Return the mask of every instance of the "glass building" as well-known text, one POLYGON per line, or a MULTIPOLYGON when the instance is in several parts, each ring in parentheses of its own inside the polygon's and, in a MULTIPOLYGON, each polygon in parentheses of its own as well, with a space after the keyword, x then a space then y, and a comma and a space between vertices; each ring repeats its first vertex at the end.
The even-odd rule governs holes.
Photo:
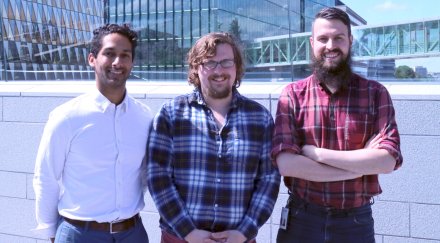
MULTIPOLYGON (((259 81, 290 81, 310 74, 308 63, 310 52, 308 36, 315 13, 326 6, 337 6, 349 14, 353 26, 367 24, 364 19, 339 0, 163 0, 0 0, 1 41, 0 50, 0 81, 25 80, 94 80, 94 74, 87 62, 88 48, 87 43, 92 35, 92 30, 104 23, 129 23, 138 31, 140 38, 131 79, 150 80, 186 80, 186 53, 196 40, 207 33, 215 31, 226 31, 235 35, 243 46, 247 68, 244 79, 259 81)), ((423 57, 438 52, 438 18, 431 21, 422 21, 398 24, 394 26, 373 26, 353 32, 354 38, 353 53, 363 59, 353 62, 353 69, 362 75, 372 77, 394 77, 395 65, 395 58, 423 57)))
POLYGON ((6 81, 17 80, 70 80, 93 79, 93 74, 87 62, 88 49, 86 44, 91 38, 93 29, 104 23, 103 15, 104 0, 0 0, 1 26, 0 36, 2 41, 0 48, 1 65, 0 80, 6 81))
MULTIPOLYGON (((256 38, 260 38, 284 35, 310 31, 312 21, 316 12, 326 6, 335 6, 341 4, 338 0, 238 0, 234 1, 226 0, 107 0, 105 4, 105 21, 112 23, 130 23, 140 34, 140 41, 137 51, 134 72, 135 76, 144 80, 186 80, 185 60, 187 51, 198 38, 212 31, 225 31, 234 34, 245 47, 256 38)), ((248 69, 245 78, 251 75, 253 71, 261 71, 261 76, 264 70, 254 70, 248 69)), ((284 67, 290 73, 291 67, 284 67)))

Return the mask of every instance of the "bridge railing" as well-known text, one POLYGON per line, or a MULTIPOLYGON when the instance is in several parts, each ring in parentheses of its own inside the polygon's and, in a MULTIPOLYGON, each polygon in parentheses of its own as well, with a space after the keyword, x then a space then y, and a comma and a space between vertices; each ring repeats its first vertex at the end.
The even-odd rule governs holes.
MULTIPOLYGON (((352 49, 353 59, 361 61, 366 60, 395 59, 422 57, 440 56, 440 19, 433 19, 415 22, 378 26, 358 26, 352 28, 354 40, 352 49)), ((254 67, 294 65, 305 64, 310 63, 310 53, 311 49, 309 39, 312 33, 310 32, 296 34, 277 36, 265 38, 259 38, 248 44, 245 51, 245 55, 248 62, 248 66, 254 67)))

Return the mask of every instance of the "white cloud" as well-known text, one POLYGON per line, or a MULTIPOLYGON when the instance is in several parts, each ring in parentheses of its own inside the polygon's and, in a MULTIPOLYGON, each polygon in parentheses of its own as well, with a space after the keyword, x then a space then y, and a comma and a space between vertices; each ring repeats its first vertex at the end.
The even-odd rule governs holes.
POLYGON ((385 11, 402 10, 403 10, 407 9, 407 5, 403 4, 394 3, 393 1, 386 1, 382 3, 377 5, 374 7, 376 10, 385 11))

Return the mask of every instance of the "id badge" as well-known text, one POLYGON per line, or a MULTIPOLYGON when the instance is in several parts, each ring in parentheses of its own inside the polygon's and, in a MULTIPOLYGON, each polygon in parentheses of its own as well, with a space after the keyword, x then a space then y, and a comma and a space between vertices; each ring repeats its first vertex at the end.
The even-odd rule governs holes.
POLYGON ((289 212, 289 208, 283 207, 282 209, 280 221, 280 228, 285 230, 287 229, 287 225, 289 212))

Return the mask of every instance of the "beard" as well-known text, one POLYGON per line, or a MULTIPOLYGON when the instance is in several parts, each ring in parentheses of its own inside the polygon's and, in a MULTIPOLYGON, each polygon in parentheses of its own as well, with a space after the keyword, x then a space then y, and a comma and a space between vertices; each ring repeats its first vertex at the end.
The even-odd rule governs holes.
MULTIPOLYGON (((311 65, 314 71, 314 73, 317 77, 319 81, 323 83, 327 86, 333 86, 338 88, 336 89, 348 87, 347 86, 350 80, 352 74, 351 65, 351 51, 349 50, 347 57, 343 58, 333 66, 325 66, 325 58, 317 59, 312 53, 312 63, 311 65)), ((342 56, 342 51, 338 50, 340 53, 342 56)))
MULTIPOLYGON (((212 83, 210 83, 210 85, 203 90, 202 91, 203 94, 215 99, 223 99, 229 97, 232 91, 232 88, 228 85, 221 87, 214 87, 216 86, 212 83)), ((221 76, 226 79, 228 79, 231 77, 228 75, 217 75, 215 74, 208 78, 210 79, 214 79, 218 77, 219 76, 221 76)))
POLYGON ((222 99, 226 98, 230 95, 231 91, 229 88, 219 89, 215 89, 211 87, 205 91, 208 96, 214 99, 222 99))

